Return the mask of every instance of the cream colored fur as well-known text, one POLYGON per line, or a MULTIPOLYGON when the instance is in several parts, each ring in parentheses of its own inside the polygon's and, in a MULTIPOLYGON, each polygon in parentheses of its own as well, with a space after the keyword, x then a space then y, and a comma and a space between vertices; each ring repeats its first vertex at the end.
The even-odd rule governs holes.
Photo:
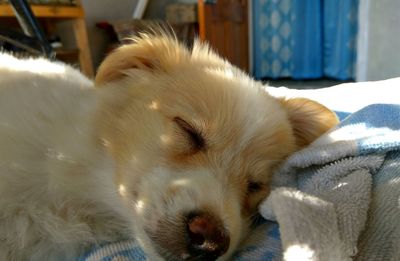
POLYGON ((290 154, 311 142, 337 122, 333 113, 317 103, 302 99, 292 100, 279 100, 270 96, 262 90, 262 86, 199 43, 190 52, 171 37, 144 35, 133 44, 122 47, 108 57, 99 69, 95 89, 92 82, 70 67, 42 60, 20 60, 4 54, 0 56, 0 260, 73 260, 90 246, 100 243, 135 237, 151 255, 156 251, 169 260, 179 260, 187 256, 185 237, 185 214, 191 211, 206 211, 219 218, 230 235, 229 250, 219 259, 226 260, 246 235, 251 218, 256 212, 258 203, 269 193, 268 182, 275 167, 290 154), (191 137, 179 123, 178 118, 188 122, 205 140, 205 147, 196 147, 191 137), (258 191, 249 191, 249 183, 258 183, 258 191))

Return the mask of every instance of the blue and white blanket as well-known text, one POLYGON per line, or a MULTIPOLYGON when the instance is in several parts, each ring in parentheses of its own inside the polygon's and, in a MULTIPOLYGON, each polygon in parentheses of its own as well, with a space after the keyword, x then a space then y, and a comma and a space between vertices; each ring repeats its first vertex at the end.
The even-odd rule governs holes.
POLYGON ((260 208, 260 212, 266 219, 275 220, 279 223, 281 238, 282 254, 276 259, 297 260, 400 260, 400 254, 400 105, 377 104, 366 107, 348 117, 335 128, 308 147, 290 157, 275 176, 274 184, 276 188, 260 208))
MULTIPOLYGON (((400 105, 382 104, 374 104, 366 107, 348 117, 335 128, 316 141, 312 145, 290 157, 276 174, 271 195, 260 207, 260 212, 266 221, 255 229, 244 244, 234 256, 232 260, 297 260, 400 260, 400 105)), ((85 261, 94 260, 149 260, 135 242, 127 241, 103 246, 95 249, 80 259, 85 261)))

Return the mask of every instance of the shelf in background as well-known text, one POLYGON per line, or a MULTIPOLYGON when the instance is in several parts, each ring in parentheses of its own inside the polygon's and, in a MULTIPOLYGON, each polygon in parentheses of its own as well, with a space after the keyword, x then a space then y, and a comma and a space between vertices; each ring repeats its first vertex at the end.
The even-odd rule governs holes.
MULTIPOLYGON (((79 0, 77 0, 77 6, 57 5, 30 5, 35 16, 44 20, 49 25, 53 25, 54 22, 66 20, 70 20, 72 21, 76 44, 78 48, 79 52, 78 52, 80 68, 84 74, 85 74, 89 77, 93 77, 94 73, 91 57, 90 48, 87 34, 86 23, 84 18, 85 14, 79 0)), ((6 19, 15 17, 14 11, 10 4, 0 4, 0 18, 6 19)), ((74 53, 64 51, 57 55, 68 58, 73 57, 74 53)))
MULTIPOLYGON (((36 17, 43 18, 84 18, 84 10, 79 6, 68 6, 46 5, 31 5, 32 10, 36 17)), ((0 17, 15 17, 12 7, 8 4, 0 4, 0 17)))

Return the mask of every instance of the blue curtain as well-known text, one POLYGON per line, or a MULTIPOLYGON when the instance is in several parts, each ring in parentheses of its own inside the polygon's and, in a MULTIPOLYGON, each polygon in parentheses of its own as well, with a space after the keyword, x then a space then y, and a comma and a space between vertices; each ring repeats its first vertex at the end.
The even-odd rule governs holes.
POLYGON ((355 48, 355 42, 357 31, 357 18, 358 0, 253 0, 253 59, 254 77, 259 78, 271 78, 290 77, 296 79, 311 79, 325 76, 341 80, 353 78, 356 55, 355 48))

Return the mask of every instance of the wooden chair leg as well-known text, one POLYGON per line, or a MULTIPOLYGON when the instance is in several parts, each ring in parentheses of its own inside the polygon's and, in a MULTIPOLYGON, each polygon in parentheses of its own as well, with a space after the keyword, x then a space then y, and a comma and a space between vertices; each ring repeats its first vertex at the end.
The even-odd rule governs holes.
POLYGON ((79 58, 81 69, 84 74, 90 78, 94 78, 94 72, 89 45, 87 33, 85 20, 82 18, 78 18, 80 19, 74 19, 73 22, 74 33, 75 35, 76 41, 79 51, 79 58))

